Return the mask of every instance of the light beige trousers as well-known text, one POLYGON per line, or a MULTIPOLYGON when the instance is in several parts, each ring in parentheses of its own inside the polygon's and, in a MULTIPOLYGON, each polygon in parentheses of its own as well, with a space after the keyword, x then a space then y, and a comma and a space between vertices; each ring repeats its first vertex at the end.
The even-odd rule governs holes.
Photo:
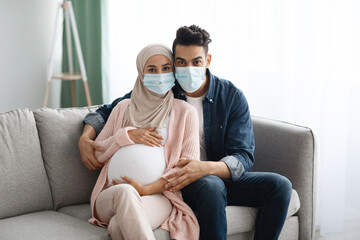
POLYGON ((161 194, 157 194, 144 196, 141 197, 135 188, 128 184, 121 184, 112 186, 102 191, 99 195, 96 201, 96 211, 97 215, 102 222, 109 223, 108 231, 113 240, 133 240, 143 240, 155 239, 152 230, 158 228, 170 214, 172 210, 172 204, 166 197, 161 194))

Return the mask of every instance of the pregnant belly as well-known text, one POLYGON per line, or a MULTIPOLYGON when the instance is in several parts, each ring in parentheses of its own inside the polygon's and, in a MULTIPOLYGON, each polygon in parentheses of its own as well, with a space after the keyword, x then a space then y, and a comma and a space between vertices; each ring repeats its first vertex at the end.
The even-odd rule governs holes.
POLYGON ((123 181, 120 176, 126 176, 131 178, 139 182, 144 185, 150 184, 161 178, 165 170, 166 166, 164 155, 164 147, 151 147, 141 144, 136 144, 121 148, 114 154, 110 160, 108 171, 108 178, 110 186, 113 179, 117 179, 123 181))

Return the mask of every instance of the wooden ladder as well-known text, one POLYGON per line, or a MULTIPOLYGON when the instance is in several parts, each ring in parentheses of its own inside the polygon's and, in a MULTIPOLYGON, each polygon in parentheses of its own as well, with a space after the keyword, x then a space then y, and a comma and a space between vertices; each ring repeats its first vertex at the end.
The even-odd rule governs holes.
POLYGON ((48 65, 47 74, 47 83, 45 92, 44 103, 44 107, 47 107, 48 99, 52 80, 57 79, 70 81, 71 87, 72 103, 75 108, 76 105, 75 80, 83 80, 87 102, 88 106, 91 106, 91 100, 88 86, 85 66, 80 44, 80 42, 73 9, 71 1, 66 1, 63 3, 58 5, 58 10, 56 15, 55 28, 52 44, 50 61, 48 65), (65 26, 67 41, 68 58, 69 68, 69 73, 63 73, 59 75, 53 75, 54 62, 55 56, 55 44, 58 37, 59 31, 58 29, 60 26, 58 22, 60 17, 59 17, 62 10, 64 11, 65 26), (72 48, 71 37, 71 33, 70 29, 71 28, 74 36, 74 40, 81 73, 74 73, 73 68, 72 48))

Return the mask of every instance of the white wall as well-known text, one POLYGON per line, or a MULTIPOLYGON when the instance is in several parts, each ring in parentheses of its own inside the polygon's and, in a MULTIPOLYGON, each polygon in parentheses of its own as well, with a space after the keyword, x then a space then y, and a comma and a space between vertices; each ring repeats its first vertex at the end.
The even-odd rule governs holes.
MULTIPOLYGON (((0 0, 0 113, 4 112, 17 108, 28 108, 35 109, 43 106, 43 102, 46 83, 46 69, 49 57, 54 26, 57 0, 34 0, 30 1, 22 0, 0 0)), ((59 101, 60 81, 54 81, 51 89, 48 107, 59 107, 59 101)), ((56 69, 59 70, 59 59, 57 59, 57 64, 56 69)))

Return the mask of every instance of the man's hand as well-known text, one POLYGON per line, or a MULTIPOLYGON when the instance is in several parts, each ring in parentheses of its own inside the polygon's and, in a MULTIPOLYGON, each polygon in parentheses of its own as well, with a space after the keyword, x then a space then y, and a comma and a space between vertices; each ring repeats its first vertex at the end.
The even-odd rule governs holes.
POLYGON ((197 161, 199 160, 184 159, 180 159, 178 163, 173 166, 175 167, 179 167, 180 169, 173 173, 168 175, 165 179, 167 180, 170 179, 175 178, 164 186, 171 191, 175 191, 179 190, 195 181, 200 178, 205 176, 208 175, 206 170, 207 170, 205 162, 197 161))
POLYGON ((87 137, 83 135, 82 135, 79 140, 78 144, 80 152, 82 162, 84 163, 89 170, 95 170, 100 168, 104 165, 97 161, 94 154, 95 150, 101 151, 105 150, 94 141, 87 137))
POLYGON ((127 131, 130 138, 133 142, 138 144, 142 144, 153 147, 155 146, 160 147, 161 145, 161 141, 159 140, 163 140, 162 136, 159 135, 154 132, 155 129, 153 128, 143 129, 145 128, 140 128, 136 129, 127 131))
POLYGON ((137 181, 125 176, 121 176, 121 177, 125 182, 125 183, 118 180, 116 179, 112 180, 112 184, 115 185, 122 184, 126 184, 126 183, 132 185, 138 192, 140 196, 148 195, 147 191, 146 186, 145 186, 138 182, 137 181))

